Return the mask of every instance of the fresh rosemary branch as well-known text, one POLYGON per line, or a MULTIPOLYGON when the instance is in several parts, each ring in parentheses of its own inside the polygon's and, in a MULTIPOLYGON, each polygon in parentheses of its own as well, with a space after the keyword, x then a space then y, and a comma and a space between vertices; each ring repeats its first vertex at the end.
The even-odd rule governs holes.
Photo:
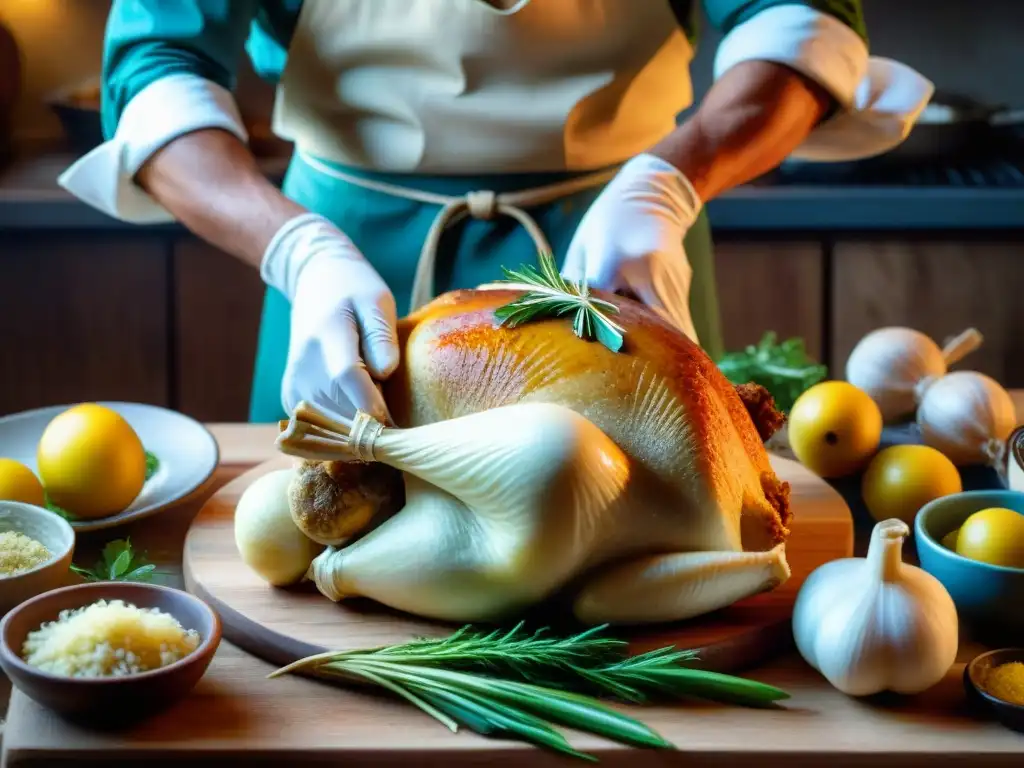
POLYGON ((539 270, 528 264, 519 270, 502 269, 507 278, 496 283, 527 291, 523 296, 497 309, 495 314, 501 323, 513 327, 531 321, 573 314, 573 330, 576 335, 587 340, 596 339, 614 352, 620 351, 623 343, 624 329, 608 317, 608 314, 618 314, 618 308, 612 303, 592 296, 585 282, 578 284, 563 277, 559 272, 553 256, 550 252, 539 252, 539 270))
POLYGON ((308 657, 271 673, 270 677, 298 671, 342 682, 362 681, 377 685, 401 697, 455 731, 461 725, 483 735, 515 737, 579 757, 590 758, 574 750, 551 724, 568 726, 636 746, 666 748, 673 746, 650 728, 599 703, 592 695, 640 705, 655 700, 693 697, 748 706, 764 706, 789 697, 777 687, 685 666, 696 659, 695 652, 665 648, 634 656, 627 656, 627 642, 599 635, 605 627, 597 627, 569 637, 550 637, 542 630, 530 633, 520 624, 507 631, 478 632, 466 626, 444 639, 420 639, 401 645, 345 652, 330 652, 308 657))

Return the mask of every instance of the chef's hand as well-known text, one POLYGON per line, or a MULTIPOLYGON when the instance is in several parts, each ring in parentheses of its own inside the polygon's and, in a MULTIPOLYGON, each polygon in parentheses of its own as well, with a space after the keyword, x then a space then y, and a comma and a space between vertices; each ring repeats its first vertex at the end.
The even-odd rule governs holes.
POLYGON ((692 271, 683 247, 683 238, 700 211, 701 201, 686 177, 671 164, 653 155, 641 154, 626 163, 585 213, 570 245, 562 271, 563 276, 576 281, 586 280, 589 287, 633 295, 698 343, 689 307, 689 299, 692 271))
POLYGON ((374 380, 385 380, 399 364, 395 299, 386 284, 346 235, 323 217, 305 213, 285 223, 273 238, 262 261, 261 271, 264 281, 282 291, 291 301, 291 335, 282 389, 282 402, 288 414, 304 399, 341 415, 350 416, 359 408, 385 423, 391 421, 382 395, 374 380))

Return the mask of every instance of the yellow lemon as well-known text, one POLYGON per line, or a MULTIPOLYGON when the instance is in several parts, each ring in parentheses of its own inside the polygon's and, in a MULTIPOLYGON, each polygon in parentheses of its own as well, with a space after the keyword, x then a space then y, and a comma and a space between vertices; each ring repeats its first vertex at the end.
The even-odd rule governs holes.
POLYGON ((0 458, 0 500, 16 501, 40 506, 44 506, 44 494, 42 485, 30 468, 21 463, 9 458, 0 458))
POLYGON ((994 565, 1018 568, 1024 568, 1024 515, 1006 508, 987 508, 974 513, 962 524, 957 540, 957 553, 965 557, 994 565))
POLYGON ((878 521, 897 517, 911 526, 919 509, 932 500, 962 491, 961 477, 954 463, 937 449, 921 445, 898 445, 881 450, 871 461, 862 479, 861 488, 862 498, 871 515, 878 521))
POLYGON ((949 550, 956 552, 959 532, 959 527, 944 536, 941 540, 941 544, 949 550))
POLYGON ((37 456, 40 477, 50 499, 53 503, 79 518, 92 519, 113 515, 126 509, 138 495, 145 483, 146 459, 144 448, 136 432, 120 414, 108 408, 95 404, 81 404, 68 409, 53 419, 47 426, 38 445, 37 456))
POLYGON ((882 415, 878 405, 863 391, 849 383, 841 381, 828 381, 814 385, 799 396, 790 412, 788 419, 788 438, 792 449, 798 460, 812 471, 824 478, 842 477, 859 471, 877 450, 881 439, 882 415))

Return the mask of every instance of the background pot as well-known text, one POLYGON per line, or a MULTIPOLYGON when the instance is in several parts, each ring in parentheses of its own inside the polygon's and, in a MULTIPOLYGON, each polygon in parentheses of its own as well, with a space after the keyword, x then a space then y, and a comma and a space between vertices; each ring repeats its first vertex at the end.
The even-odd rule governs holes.
POLYGON ((996 131, 993 125, 993 118, 1007 110, 1003 106, 982 104, 966 96, 937 91, 934 97, 925 108, 906 140, 884 156, 888 159, 902 161, 927 161, 958 158, 976 151, 992 139, 996 131))

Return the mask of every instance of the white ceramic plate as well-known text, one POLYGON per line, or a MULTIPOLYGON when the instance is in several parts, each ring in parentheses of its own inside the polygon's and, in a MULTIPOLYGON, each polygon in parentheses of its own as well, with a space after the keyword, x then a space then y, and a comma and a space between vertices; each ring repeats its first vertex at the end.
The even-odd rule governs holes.
MULTIPOLYGON (((188 496, 206 481, 216 469, 219 459, 218 445, 212 434, 200 423, 177 412, 151 405, 122 402, 100 402, 122 415, 138 434, 146 450, 154 454, 159 462, 157 470, 147 482, 134 502, 123 512, 109 517, 86 521, 69 521, 78 533, 110 528, 149 516, 166 508, 188 496)), ((18 460, 37 472, 36 449, 45 428, 54 417, 71 406, 63 405, 28 411, 0 418, 0 456, 18 460)))

